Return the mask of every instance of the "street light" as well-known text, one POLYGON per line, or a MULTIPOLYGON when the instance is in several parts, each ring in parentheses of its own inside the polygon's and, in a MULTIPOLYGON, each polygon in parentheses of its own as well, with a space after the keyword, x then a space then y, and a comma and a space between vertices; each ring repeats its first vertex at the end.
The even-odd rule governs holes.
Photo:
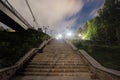
POLYGON ((69 37, 73 36, 72 35, 72 32, 67 32, 66 36, 67 35, 69 37))
POLYGON ((79 32, 78 37, 82 37, 82 33, 81 35, 79 32))
POLYGON ((83 41, 85 38, 85 36, 82 36, 83 41))
POLYGON ((58 41, 58 39, 62 39, 63 38, 62 34, 59 34, 55 37, 58 41))

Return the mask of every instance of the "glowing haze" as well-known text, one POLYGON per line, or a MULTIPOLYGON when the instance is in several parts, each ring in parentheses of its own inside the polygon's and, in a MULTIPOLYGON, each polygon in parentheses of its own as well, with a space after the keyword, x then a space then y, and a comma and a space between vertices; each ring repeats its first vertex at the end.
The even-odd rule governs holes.
MULTIPOLYGON (((84 23, 86 20, 87 22, 87 18, 85 19, 80 19, 85 17, 89 14, 89 16, 94 17, 96 15, 96 11, 102 6, 103 2, 99 2, 101 1, 105 1, 103 0, 74 0, 28 0, 29 3, 35 16, 37 21, 39 25, 39 27, 48 26, 49 26, 50 30, 52 29, 53 30, 60 32, 66 30, 66 27, 70 29, 74 28, 78 27, 77 28, 81 27, 84 23), (83 16, 82 15, 81 11, 85 12, 84 11, 85 5, 87 5, 86 3, 94 2, 97 1, 98 1, 98 3, 99 3, 101 3, 97 6, 96 7, 96 8, 91 9, 91 12, 83 16), (83 22, 81 21, 84 20, 83 22)), ((31 15, 27 5, 26 6, 25 0, 8 0, 17 10, 31 25, 35 25, 33 23, 33 19, 31 15)), ((90 19, 89 17, 88 19, 90 19)))

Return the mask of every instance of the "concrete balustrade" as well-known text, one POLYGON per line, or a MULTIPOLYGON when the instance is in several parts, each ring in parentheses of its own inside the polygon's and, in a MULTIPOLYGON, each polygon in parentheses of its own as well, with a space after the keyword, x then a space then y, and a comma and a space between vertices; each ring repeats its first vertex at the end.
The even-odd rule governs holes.
POLYGON ((94 77, 93 75, 94 79, 95 77, 99 79, 100 80, 120 80, 120 71, 109 69, 104 67, 93 58, 84 50, 82 49, 77 49, 70 41, 66 41, 72 48, 74 50, 78 50, 78 53, 81 57, 86 63, 88 65, 91 72, 94 73, 94 77))
POLYGON ((8 80, 10 76, 11 77, 14 73, 15 75, 15 73, 18 68, 17 66, 11 66, 13 67, 3 68, 5 69, 0 69, 0 80, 8 80))
POLYGON ((49 39, 49 40, 46 41, 46 39, 38 48, 34 48, 27 52, 25 56, 24 56, 17 62, 16 63, 16 64, 10 67, 5 68, 1 69, 0 70, 0 80, 7 80, 16 73, 16 71, 20 69, 27 61, 39 51, 48 43, 53 39, 49 39))
POLYGON ((118 71, 110 69, 104 67, 100 64, 94 59, 89 55, 88 54, 85 50, 79 50, 79 53, 84 60, 89 66, 89 69, 92 70, 90 71, 96 75, 94 76, 101 80, 120 80, 120 71, 118 71))

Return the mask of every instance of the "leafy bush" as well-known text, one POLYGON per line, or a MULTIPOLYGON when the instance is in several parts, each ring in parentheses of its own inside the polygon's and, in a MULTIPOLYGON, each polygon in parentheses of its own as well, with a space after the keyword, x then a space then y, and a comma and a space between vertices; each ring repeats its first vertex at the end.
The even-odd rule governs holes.
POLYGON ((104 66, 108 68, 117 69, 115 70, 120 70, 120 63, 119 65, 120 61, 120 46, 115 44, 111 45, 109 45, 109 46, 104 44, 104 42, 87 41, 73 40, 73 43, 77 48, 86 50, 90 55, 104 66))
POLYGON ((30 50, 30 49, 34 47, 38 47, 43 41, 49 39, 50 37, 44 33, 40 32, 30 31, 26 31, 28 32, 20 33, 12 33, 4 32, 0 32, 0 68, 7 67, 12 65, 16 63, 15 62, 19 60, 22 56, 24 56, 26 52, 30 50))

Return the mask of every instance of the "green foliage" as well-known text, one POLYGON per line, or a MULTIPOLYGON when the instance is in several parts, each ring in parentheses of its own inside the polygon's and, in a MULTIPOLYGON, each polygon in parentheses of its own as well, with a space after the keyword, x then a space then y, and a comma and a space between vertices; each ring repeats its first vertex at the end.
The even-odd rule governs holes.
POLYGON ((90 40, 83 41, 77 40, 73 40, 73 43, 77 48, 86 50, 90 55, 104 66, 108 68, 119 70, 120 70, 120 65, 117 63, 120 63, 120 53, 119 55, 120 51, 120 45, 113 45, 109 46, 104 44, 106 43, 99 41, 94 42, 96 41, 88 41, 90 40))
POLYGON ((116 6, 114 0, 106 0, 105 4, 104 5, 103 9, 100 9, 98 12, 99 16, 98 16, 91 20, 87 22, 87 27, 88 25, 87 32, 85 34, 86 39, 91 40, 96 40, 100 41, 98 40, 106 41, 106 44, 111 44, 117 41, 119 42, 120 40, 120 14, 116 8, 116 6))
POLYGON ((17 61, 21 58, 20 57, 24 56, 25 53, 29 50, 34 47, 38 47, 43 41, 48 39, 51 38, 47 35, 41 32, 34 31, 32 30, 27 31, 29 32, 17 33, 12 33, 4 32, 0 32, 0 68, 7 67, 12 65, 17 61))
POLYGON ((87 25, 88 23, 88 30, 85 37, 86 37, 86 39, 90 40, 91 39, 95 39, 96 38, 98 33, 97 34, 97 29, 96 24, 97 26, 96 21, 94 18, 93 20, 89 21, 88 21, 87 25))
POLYGON ((99 16, 98 16, 91 20, 86 23, 87 25, 86 33, 84 34, 86 39, 88 40, 83 41, 73 40, 73 44, 74 43, 76 47, 84 49, 93 57, 103 65, 106 67, 118 70, 120 70, 120 63, 119 65, 120 61, 120 10, 116 9, 115 0, 105 0, 105 3, 103 8, 98 11, 99 16))

